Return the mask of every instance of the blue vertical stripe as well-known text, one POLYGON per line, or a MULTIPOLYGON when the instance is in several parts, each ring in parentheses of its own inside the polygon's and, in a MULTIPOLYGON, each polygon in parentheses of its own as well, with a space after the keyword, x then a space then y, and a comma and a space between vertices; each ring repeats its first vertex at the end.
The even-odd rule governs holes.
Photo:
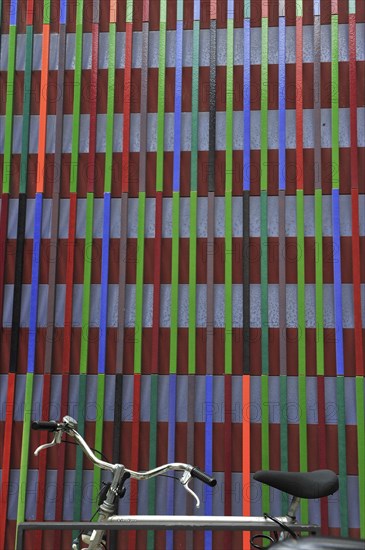
POLYGON ((339 189, 332 189, 332 211, 333 233, 333 241, 334 283, 335 317, 336 360, 337 364, 337 375, 344 375, 343 340, 342 305, 341 260, 340 225, 339 191, 339 189))
POLYGON ((9 22, 11 26, 16 26, 17 22, 17 0, 11 0, 10 11, 10 15, 9 22))
POLYGON ((60 24, 66 24, 67 18, 67 0, 60 0, 60 24))

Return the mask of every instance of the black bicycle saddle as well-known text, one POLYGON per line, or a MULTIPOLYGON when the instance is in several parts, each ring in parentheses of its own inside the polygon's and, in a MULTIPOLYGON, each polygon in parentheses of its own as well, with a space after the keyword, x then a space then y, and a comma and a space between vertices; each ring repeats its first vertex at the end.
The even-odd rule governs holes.
POLYGON ((260 470, 253 475, 254 479, 293 496, 301 498, 314 499, 325 497, 334 493, 339 489, 339 483, 337 475, 332 470, 317 470, 310 472, 301 473, 293 472, 286 472, 270 470, 260 470))

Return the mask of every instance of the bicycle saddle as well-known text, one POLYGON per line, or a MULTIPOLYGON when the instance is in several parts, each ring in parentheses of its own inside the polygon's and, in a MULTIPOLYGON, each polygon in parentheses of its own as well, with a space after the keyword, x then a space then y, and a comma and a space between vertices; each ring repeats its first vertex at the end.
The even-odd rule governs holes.
POLYGON ((258 481, 280 490, 293 496, 301 498, 314 499, 325 497, 337 491, 339 487, 338 477, 332 470, 318 470, 310 472, 301 473, 293 472, 286 472, 270 470, 262 470, 255 473, 253 478, 258 481))

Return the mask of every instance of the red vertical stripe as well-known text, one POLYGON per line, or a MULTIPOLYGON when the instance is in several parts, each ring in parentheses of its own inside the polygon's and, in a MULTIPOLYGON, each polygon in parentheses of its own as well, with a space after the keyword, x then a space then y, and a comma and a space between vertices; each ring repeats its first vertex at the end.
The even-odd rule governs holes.
POLYGON ((8 373, 8 390, 6 407, 5 430, 3 444, 2 482, 1 486, 0 527, 0 548, 5 548, 5 537, 8 503, 10 468, 10 460, 12 436, 15 388, 15 373, 8 373))

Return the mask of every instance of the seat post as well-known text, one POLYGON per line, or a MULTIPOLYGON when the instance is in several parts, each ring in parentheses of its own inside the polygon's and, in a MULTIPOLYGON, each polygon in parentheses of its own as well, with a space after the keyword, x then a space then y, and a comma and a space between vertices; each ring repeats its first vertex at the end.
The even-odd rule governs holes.
POLYGON ((295 519, 296 515, 296 512, 299 506, 300 502, 300 498, 295 496, 294 496, 291 501, 287 515, 289 517, 293 519, 295 519))

